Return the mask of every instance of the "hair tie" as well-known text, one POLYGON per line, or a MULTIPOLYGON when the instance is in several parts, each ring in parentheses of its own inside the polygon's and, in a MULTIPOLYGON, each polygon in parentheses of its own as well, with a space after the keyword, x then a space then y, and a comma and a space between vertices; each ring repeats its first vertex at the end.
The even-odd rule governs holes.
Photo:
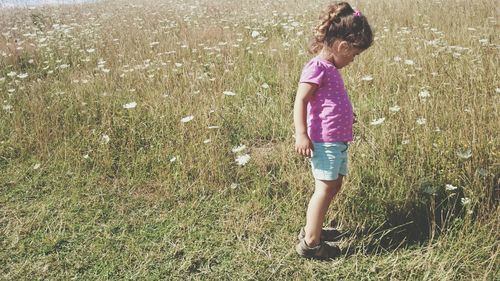
POLYGON ((360 17, 362 15, 360 11, 359 10, 355 10, 353 14, 354 17, 360 17))

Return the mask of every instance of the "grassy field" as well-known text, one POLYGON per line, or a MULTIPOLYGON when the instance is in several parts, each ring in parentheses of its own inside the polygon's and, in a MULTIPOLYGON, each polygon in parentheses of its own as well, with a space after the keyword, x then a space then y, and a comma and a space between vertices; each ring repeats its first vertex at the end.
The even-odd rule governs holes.
POLYGON ((352 1, 369 18, 376 35, 375 44, 342 73, 359 120, 355 127, 356 140, 350 145, 350 172, 343 189, 330 208, 325 226, 331 223, 346 233, 339 243, 344 254, 336 260, 324 262, 300 259, 294 250, 298 230, 304 225, 306 206, 314 187, 308 161, 293 152, 293 102, 301 68, 310 57, 305 50, 319 10, 328 2, 293 0, 269 1, 171 0, 167 1, 109 1, 84 5, 0 10, 0 276, 5 280, 115 280, 119 279, 264 280, 496 280, 500 279, 499 236, 499 180, 500 170, 498 106, 500 97, 498 11, 496 0, 384 1, 352 1))

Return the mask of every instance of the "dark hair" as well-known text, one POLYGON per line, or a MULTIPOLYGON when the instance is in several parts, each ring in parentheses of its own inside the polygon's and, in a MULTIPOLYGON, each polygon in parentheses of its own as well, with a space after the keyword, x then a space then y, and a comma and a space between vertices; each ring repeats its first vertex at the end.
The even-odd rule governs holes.
POLYGON ((320 22, 314 29, 314 36, 309 48, 309 52, 315 54, 321 50, 325 44, 329 46, 337 39, 340 39, 348 42, 353 46, 364 50, 370 47, 373 42, 373 34, 366 17, 359 12, 354 10, 347 2, 340 2, 328 6, 327 8, 322 11, 319 18, 320 22))

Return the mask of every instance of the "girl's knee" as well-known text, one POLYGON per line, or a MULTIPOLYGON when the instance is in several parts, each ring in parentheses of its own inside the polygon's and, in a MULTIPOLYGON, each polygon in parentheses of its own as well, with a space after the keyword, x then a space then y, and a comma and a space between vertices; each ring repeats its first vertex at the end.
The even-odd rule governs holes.
POLYGON ((335 180, 316 180, 316 185, 315 192, 316 192, 330 196, 334 195, 340 190, 342 183, 342 176, 338 176, 340 177, 335 180))

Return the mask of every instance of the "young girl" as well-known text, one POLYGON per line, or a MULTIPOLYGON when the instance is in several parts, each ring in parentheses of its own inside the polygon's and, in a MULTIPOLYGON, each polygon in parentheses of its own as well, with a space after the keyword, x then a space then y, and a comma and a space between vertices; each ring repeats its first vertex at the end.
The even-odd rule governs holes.
POLYGON ((323 259, 336 257, 339 253, 339 249, 324 242, 332 238, 328 230, 321 228, 329 205, 334 197, 341 188, 343 176, 347 175, 347 156, 348 142, 353 140, 352 126, 354 121, 353 110, 339 70, 353 62, 355 57, 371 46, 373 39, 372 31, 365 16, 345 2, 329 5, 320 16, 320 23, 315 30, 315 35, 309 51, 317 56, 311 59, 305 66, 301 75, 294 106, 294 118, 296 143, 295 150, 302 156, 311 157, 312 172, 315 179, 315 190, 309 203, 307 211, 305 228, 301 230, 296 250, 303 257, 323 259))

